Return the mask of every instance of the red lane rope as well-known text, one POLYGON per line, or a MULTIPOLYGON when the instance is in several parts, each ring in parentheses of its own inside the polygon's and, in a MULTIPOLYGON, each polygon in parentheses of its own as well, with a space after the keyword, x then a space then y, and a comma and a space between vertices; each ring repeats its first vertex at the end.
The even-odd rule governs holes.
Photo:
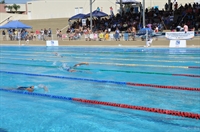
POLYGON ((200 68, 200 67, 196 66, 190 66, 187 68, 200 68))
POLYGON ((186 74, 171 74, 174 76, 182 76, 195 77, 200 77, 200 75, 196 75, 186 74))
POLYGON ((95 104, 109 106, 124 108, 131 109, 139 110, 144 111, 152 112, 156 113, 165 114, 176 116, 180 116, 188 118, 200 119, 200 114, 196 113, 186 112, 171 110, 162 109, 156 108, 152 108, 140 106, 136 106, 124 104, 116 103, 106 102, 93 100, 89 100, 77 98, 72 98, 73 101, 81 102, 84 103, 95 104))
POLYGON ((146 84, 134 83, 128 82, 125 84, 133 86, 139 86, 150 87, 159 88, 170 89, 183 90, 196 91, 200 91, 200 88, 196 88, 186 87, 176 86, 172 86, 158 85, 150 84, 146 84))

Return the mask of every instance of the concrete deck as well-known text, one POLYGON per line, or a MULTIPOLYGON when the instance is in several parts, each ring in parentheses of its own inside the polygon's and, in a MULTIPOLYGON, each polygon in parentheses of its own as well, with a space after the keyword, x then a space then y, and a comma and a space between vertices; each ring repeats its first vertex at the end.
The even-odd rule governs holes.
MULTIPOLYGON (((75 40, 71 41, 65 40, 59 40, 59 45, 62 46, 106 46, 111 47, 109 46, 116 47, 120 46, 125 47, 144 47, 146 45, 145 42, 145 41, 138 40, 134 41, 100 41, 83 41, 75 40)), ((154 40, 151 45, 151 47, 169 47, 169 40, 168 40, 164 38, 159 38, 158 40, 154 40)), ((191 40, 187 40, 187 47, 190 48, 200 48, 200 37, 196 37, 191 40)), ((29 41, 28 45, 25 41, 21 41, 20 44, 25 45, 25 44, 30 46, 46 46, 46 41, 29 41)), ((17 41, 2 41, 1 39, 0 44, 1 45, 19 45, 19 42, 17 41)))

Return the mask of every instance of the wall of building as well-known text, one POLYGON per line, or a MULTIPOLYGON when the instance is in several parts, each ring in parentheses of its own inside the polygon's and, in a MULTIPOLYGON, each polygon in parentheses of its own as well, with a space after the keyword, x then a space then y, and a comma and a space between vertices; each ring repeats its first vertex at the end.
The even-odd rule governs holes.
MULTIPOLYGON (((34 19, 49 18, 53 18, 68 17, 68 18, 76 14, 80 13, 84 13, 86 14, 90 12, 90 7, 89 0, 87 1, 80 0, 72 1, 70 0, 66 1, 62 1, 48 0, 46 1, 33 1, 27 2, 27 10, 28 8, 27 14, 28 14, 30 19, 34 19)), ((109 7, 112 6, 114 9, 114 11, 117 11, 117 5, 114 3, 110 2, 107 0, 102 0, 100 1, 95 1, 93 4, 93 10, 97 9, 97 7, 102 7, 103 11, 103 12, 111 14, 110 13, 109 7)), ((119 5, 118 6, 119 8, 119 5)))
POLYGON ((0 4, 0 12, 5 13, 6 11, 5 7, 4 9, 5 4, 0 4))

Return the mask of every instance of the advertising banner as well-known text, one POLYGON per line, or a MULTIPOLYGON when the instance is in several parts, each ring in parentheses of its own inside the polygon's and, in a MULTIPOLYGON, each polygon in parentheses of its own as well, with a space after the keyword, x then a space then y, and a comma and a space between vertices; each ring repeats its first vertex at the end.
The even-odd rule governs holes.
POLYGON ((167 39, 174 40, 185 40, 190 39, 194 37, 194 31, 189 31, 187 32, 166 32, 165 36, 167 39))
POLYGON ((46 46, 59 46, 58 41, 56 40, 50 40, 46 41, 46 46))

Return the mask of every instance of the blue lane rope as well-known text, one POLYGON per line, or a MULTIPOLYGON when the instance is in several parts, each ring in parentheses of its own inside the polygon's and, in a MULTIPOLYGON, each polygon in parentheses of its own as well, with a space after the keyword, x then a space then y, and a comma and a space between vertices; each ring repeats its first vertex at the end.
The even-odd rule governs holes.
POLYGON ((61 96, 55 95, 46 94, 38 93, 29 92, 16 90, 12 90, 1 88, 0 87, 0 91, 2 91, 14 93, 23 94, 37 96, 47 97, 52 98, 66 100, 72 100, 72 98, 70 97, 61 96))
POLYGON ((0 71, 0 73, 16 74, 26 75, 35 76, 51 77, 56 78, 66 79, 77 80, 87 81, 94 82, 108 83, 117 84, 123 85, 136 86, 148 87, 159 88, 171 89, 182 90, 196 91, 200 91, 200 88, 183 87, 179 86, 166 86, 162 85, 148 84, 142 84, 138 83, 126 82, 110 81, 104 80, 98 80, 92 79, 82 78, 68 77, 60 76, 48 75, 34 74, 28 73, 12 72, 4 71, 0 71))
POLYGON ((27 73, 15 72, 1 71, 0 72, 0 73, 15 74, 25 75, 36 76, 50 77, 55 78, 67 79, 76 80, 90 81, 95 82, 110 83, 124 85, 128 84, 125 82, 112 81, 102 80, 89 79, 83 78, 69 77, 60 76, 50 75, 35 74, 27 73))
POLYGON ((186 112, 171 110, 155 108, 146 107, 142 106, 138 106, 123 104, 108 102, 99 101, 95 100, 89 100, 77 98, 73 98, 69 97, 61 96, 47 94, 37 93, 25 92, 24 90, 23 92, 16 90, 11 90, 0 88, 0 91, 10 92, 15 93, 28 95, 33 96, 45 97, 50 98, 58 99, 63 100, 80 102, 84 103, 100 105, 116 107, 125 108, 127 109, 140 110, 147 112, 152 112, 156 113, 165 114, 176 116, 179 116, 189 118, 193 118, 200 119, 200 114, 196 113, 186 112))

